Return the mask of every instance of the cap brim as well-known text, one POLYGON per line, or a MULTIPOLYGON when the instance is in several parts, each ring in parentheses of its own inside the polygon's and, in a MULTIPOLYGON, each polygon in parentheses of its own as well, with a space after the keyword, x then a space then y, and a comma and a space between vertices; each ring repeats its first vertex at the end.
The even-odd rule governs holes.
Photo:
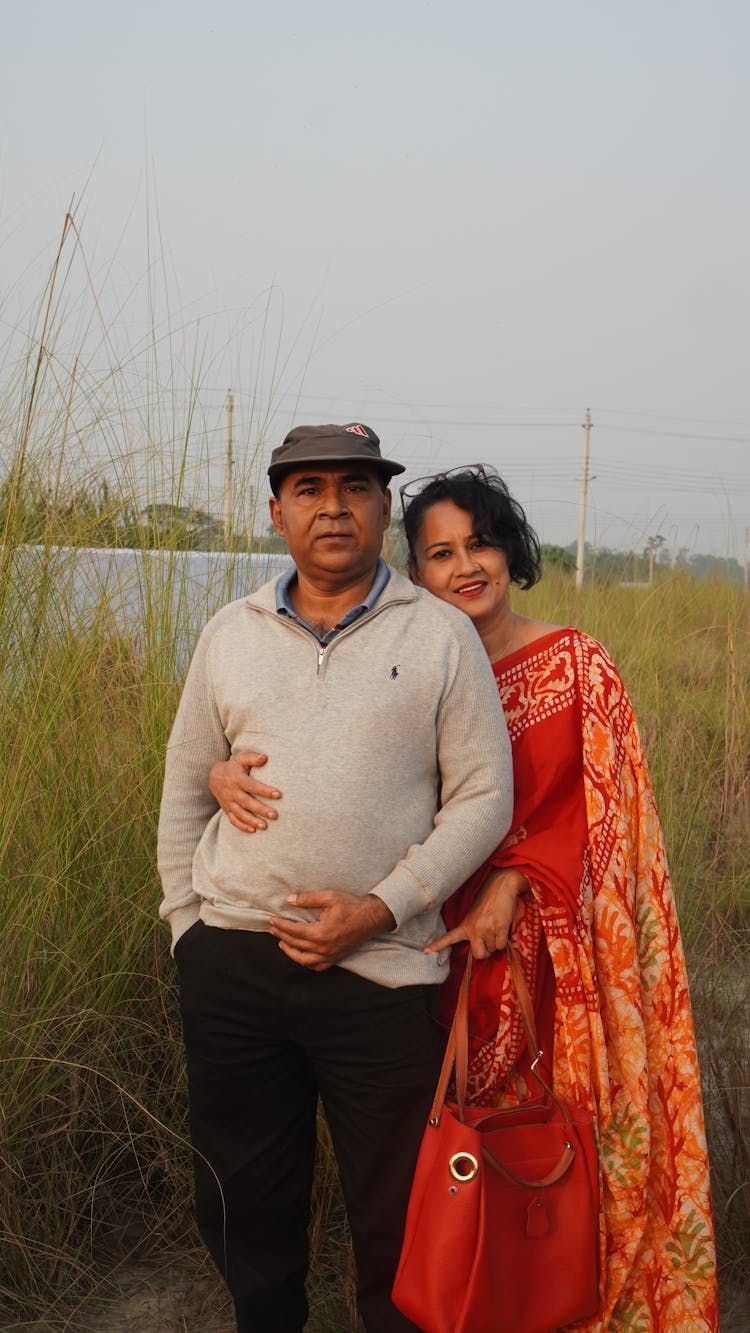
POLYGON ((309 458, 300 457, 270 464, 267 470, 269 478, 278 478, 285 473, 319 463, 332 463, 337 464, 352 463, 371 467, 385 474, 389 478, 402 473, 406 470, 404 465, 388 459, 363 457, 361 452, 349 454, 333 453, 322 453, 316 450, 309 458))

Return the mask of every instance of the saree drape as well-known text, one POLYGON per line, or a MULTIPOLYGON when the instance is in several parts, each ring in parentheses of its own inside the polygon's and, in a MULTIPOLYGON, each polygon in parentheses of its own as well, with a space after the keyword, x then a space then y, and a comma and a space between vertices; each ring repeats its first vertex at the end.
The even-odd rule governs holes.
MULTIPOLYGON (((491 865, 518 867, 528 878, 533 894, 525 897, 512 935, 535 997, 537 1018, 558 1095, 593 1111, 598 1128, 601 1175, 601 1310, 596 1318, 574 1326, 583 1333, 651 1333, 708 1333, 719 1328, 714 1242, 700 1080, 683 951, 658 815, 632 707, 619 674, 605 650, 586 634, 569 628, 548 635, 494 665, 513 748, 516 800, 513 828, 492 858, 445 906, 448 927, 459 923, 491 865)), ((475 1102, 502 1103, 526 1094, 526 1051, 503 953, 475 965, 471 998, 470 1096, 475 1102)), ((448 1013, 465 956, 465 948, 455 950, 444 994, 448 1013)))

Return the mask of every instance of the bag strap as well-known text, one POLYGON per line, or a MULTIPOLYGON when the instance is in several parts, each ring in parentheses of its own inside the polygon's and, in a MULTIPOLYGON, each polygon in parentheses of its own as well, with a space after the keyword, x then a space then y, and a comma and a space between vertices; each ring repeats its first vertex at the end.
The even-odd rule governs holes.
POLYGON ((532 1002, 525 976, 518 955, 509 938, 506 947, 511 975, 519 1002, 531 1062, 530 1066, 532 1074, 542 1089, 555 1103, 561 1112, 566 1123, 570 1123, 570 1114, 566 1105, 557 1097, 552 1088, 540 1072, 540 1065, 544 1054, 539 1044, 532 1002))
POLYGON ((544 1053, 540 1047, 532 1001, 525 975, 515 948, 508 939, 506 947, 510 975, 514 985, 519 1004, 531 1065, 531 1070, 538 1082, 547 1093, 554 1095, 544 1079, 538 1071, 544 1053))
POLYGON ((497 1171, 516 1184, 530 1190, 539 1190, 556 1183, 565 1175, 575 1159, 575 1151, 571 1144, 566 1141, 560 1157, 554 1167, 542 1178, 535 1180, 528 1180, 519 1176, 497 1158, 486 1145, 482 1145, 481 1152, 484 1159, 497 1171))
MULTIPOLYGON (((429 1117, 429 1124, 438 1125, 451 1077, 455 1066, 456 1099, 460 1120, 464 1122, 464 1112, 468 1074, 468 1029, 469 993, 473 954, 469 950, 464 976, 462 980, 453 1020, 448 1036, 444 1057, 429 1117)), ((550 1096, 561 1110, 566 1121, 570 1118, 566 1107, 557 1097, 539 1071, 539 1065, 544 1053, 540 1049, 531 997, 523 970, 515 949, 508 938, 506 949, 510 974, 517 994, 531 1062, 531 1071, 544 1092, 550 1096)))
POLYGON ((468 1004, 472 957, 469 953, 452 1024, 449 1032, 443 1061, 429 1117, 429 1123, 434 1126, 438 1125, 447 1093, 449 1083, 455 1064, 456 1070, 456 1092, 460 1120, 464 1121, 464 1109, 468 1071, 468 1004))
MULTIPOLYGON (((464 974, 429 1117, 429 1124, 434 1127, 439 1125, 452 1072, 455 1066, 456 1097, 459 1120, 463 1123, 468 1071, 468 1007, 472 957, 470 950, 464 974)), ((524 973, 514 948, 509 939, 506 946, 510 974, 517 993, 531 1061, 531 1070, 538 1083, 559 1108, 567 1126, 571 1123, 568 1108, 555 1094, 539 1072, 538 1067, 543 1055, 539 1045, 532 1001, 524 973)), ((495 1170, 516 1184, 533 1191, 539 1191, 561 1180, 570 1168, 576 1155, 572 1142, 566 1140, 557 1163, 544 1177, 534 1180, 527 1180, 517 1175, 483 1144, 481 1150, 483 1159, 495 1170)))

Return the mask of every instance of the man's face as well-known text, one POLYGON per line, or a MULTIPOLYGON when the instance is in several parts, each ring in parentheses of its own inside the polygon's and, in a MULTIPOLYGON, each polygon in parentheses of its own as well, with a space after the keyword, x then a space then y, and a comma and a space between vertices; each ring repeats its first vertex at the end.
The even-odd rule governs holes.
POLYGON ((314 463, 288 472, 282 480, 278 497, 270 500, 271 517, 278 533, 285 539, 290 553, 299 571, 311 579, 347 583, 364 576, 374 568, 390 518, 391 494, 381 489, 381 479, 377 469, 366 464, 340 464, 314 463))

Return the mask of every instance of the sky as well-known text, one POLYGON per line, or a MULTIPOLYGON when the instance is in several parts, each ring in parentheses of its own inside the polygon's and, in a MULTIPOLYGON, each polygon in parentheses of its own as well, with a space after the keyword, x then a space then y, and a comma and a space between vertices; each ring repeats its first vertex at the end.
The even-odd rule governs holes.
POLYGON ((234 2, 35 0, 6 8, 0 66, 0 400, 12 397, 20 363, 33 364, 45 289, 68 208, 75 218, 57 283, 53 369, 61 402, 74 380, 77 414, 96 402, 97 430, 66 431, 66 466, 98 467, 127 449, 163 488, 190 421, 186 487, 192 499, 222 513, 226 391, 234 392, 235 489, 253 487, 262 503, 269 451, 294 423, 362 419, 380 433, 384 454, 402 460, 409 478, 480 460, 498 468, 546 542, 568 544, 578 532, 585 411, 592 417, 586 537, 593 545, 640 549, 658 533, 668 550, 742 557, 750 513, 750 171, 748 166, 750 9, 743 0, 627 0, 518 3, 432 0, 234 2))

